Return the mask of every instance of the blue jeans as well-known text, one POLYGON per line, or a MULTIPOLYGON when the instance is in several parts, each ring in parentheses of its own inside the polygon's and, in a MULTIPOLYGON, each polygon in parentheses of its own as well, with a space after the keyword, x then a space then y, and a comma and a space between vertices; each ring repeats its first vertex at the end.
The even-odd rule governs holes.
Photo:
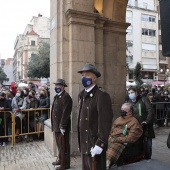
POLYGON ((152 153, 152 138, 147 137, 146 148, 145 155, 145 159, 151 159, 152 153))

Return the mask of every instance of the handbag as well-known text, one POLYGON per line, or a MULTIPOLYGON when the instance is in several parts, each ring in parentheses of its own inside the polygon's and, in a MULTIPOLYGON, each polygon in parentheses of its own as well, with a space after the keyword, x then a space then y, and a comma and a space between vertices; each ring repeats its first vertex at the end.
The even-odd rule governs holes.
POLYGON ((169 133, 167 141, 167 146, 170 150, 170 133, 169 133))

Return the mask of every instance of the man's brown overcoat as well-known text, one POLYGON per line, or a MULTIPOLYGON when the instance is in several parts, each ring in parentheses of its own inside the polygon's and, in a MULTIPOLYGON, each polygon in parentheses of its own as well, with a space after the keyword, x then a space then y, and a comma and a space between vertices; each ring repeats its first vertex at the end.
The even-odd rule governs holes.
POLYGON ((108 139, 112 123, 113 114, 111 100, 109 94, 104 91, 100 90, 97 85, 92 89, 92 90, 85 95, 84 94, 85 90, 81 91, 79 95, 79 104, 78 125, 78 133, 79 147, 82 154, 90 154, 90 152, 91 148, 95 145, 97 145, 105 150, 107 149, 108 139))

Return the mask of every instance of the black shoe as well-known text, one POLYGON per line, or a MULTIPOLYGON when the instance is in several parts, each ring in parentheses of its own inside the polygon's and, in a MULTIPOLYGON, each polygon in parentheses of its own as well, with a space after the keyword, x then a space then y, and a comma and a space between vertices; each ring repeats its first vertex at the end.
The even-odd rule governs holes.
POLYGON ((60 160, 55 161, 57 162, 52 162, 52 165, 56 166, 61 164, 60 160))
POLYGON ((66 169, 70 169, 70 166, 66 166, 65 170, 66 169))
MULTIPOLYGON (((62 169, 59 165, 59 167, 56 167, 55 170, 61 170, 62 169)), ((65 167, 64 169, 70 169, 70 167, 65 167)))

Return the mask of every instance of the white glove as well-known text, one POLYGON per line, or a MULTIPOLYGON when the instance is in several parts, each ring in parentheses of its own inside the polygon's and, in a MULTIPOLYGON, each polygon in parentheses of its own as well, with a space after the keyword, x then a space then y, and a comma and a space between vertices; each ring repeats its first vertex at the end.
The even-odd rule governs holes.
POLYGON ((92 157, 95 157, 93 156, 98 155, 102 153, 103 149, 100 147, 96 145, 95 145, 94 149, 92 146, 90 153, 91 152, 92 157))
POLYGON ((62 134, 63 136, 65 132, 65 129, 60 128, 60 130, 62 134))

